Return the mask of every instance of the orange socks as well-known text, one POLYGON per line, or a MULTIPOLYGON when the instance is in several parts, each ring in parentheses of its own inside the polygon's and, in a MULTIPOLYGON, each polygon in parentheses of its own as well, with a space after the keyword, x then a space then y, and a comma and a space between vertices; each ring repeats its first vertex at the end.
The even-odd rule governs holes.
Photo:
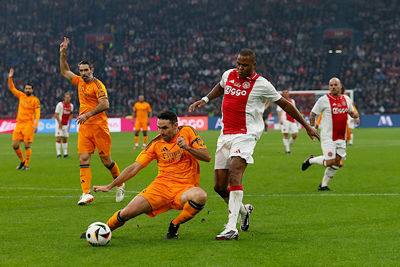
MULTIPOLYGON (((113 178, 115 179, 120 175, 120 171, 118 165, 113 161, 110 166, 107 167, 109 170, 113 178)), ((118 184, 118 187, 122 185, 121 183, 119 186, 118 184)))
POLYGON ((16 154, 17 154, 18 157, 21 163, 24 162, 24 157, 22 151, 23 150, 19 147, 16 149, 14 149, 16 154))
POLYGON ((143 136, 143 144, 147 144, 148 136, 143 136))
POLYGON ((139 136, 135 136, 134 138, 135 142, 135 145, 139 143, 139 136))
POLYGON ((190 220, 191 219, 204 208, 204 205, 200 205, 190 200, 187 202, 186 202, 181 213, 171 222, 176 226, 177 226, 190 220))
POLYGON ((126 222, 122 219, 121 219, 119 215, 121 211, 119 210, 116 212, 115 212, 113 216, 108 220, 106 224, 109 226, 112 231, 122 226, 126 222))
POLYGON ((92 175, 89 164, 83 164, 85 165, 80 165, 80 175, 81 185, 83 193, 88 194, 91 188, 91 183, 92 175))
POLYGON ((25 147, 25 155, 26 159, 25 160, 25 164, 24 164, 27 168, 29 165, 29 163, 31 158, 31 154, 32 152, 30 147, 25 147))

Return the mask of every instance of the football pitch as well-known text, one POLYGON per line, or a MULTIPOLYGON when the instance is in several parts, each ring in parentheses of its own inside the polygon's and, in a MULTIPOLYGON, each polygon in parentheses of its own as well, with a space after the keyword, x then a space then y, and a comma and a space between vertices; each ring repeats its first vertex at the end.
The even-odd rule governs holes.
MULTIPOLYGON (((129 221, 121 228, 115 231, 109 244, 104 247, 92 247, 78 236, 94 221, 105 222, 115 211, 124 207, 133 197, 153 180, 157 173, 156 162, 152 163, 126 184, 126 198, 120 203, 115 203, 115 189, 108 193, 94 193, 95 201, 85 207, 76 205, 81 193, 79 181, 79 162, 77 152, 77 134, 71 134, 69 141, 69 158, 56 159, 54 134, 36 134, 32 149, 32 158, 29 171, 15 171, 18 161, 11 145, 11 134, 0 134, 1 149, 0 154, 0 266, 38 265, 42 266, 109 266, 113 265, 122 266, 395 266, 400 264, 400 167, 398 155, 400 150, 400 129, 356 129, 354 146, 347 148, 348 158, 329 185, 335 192, 318 192, 317 189, 325 169, 315 164, 303 173, 300 168, 303 161, 310 154, 321 155, 320 143, 311 141, 303 130, 292 147, 292 155, 285 155, 280 132, 270 131, 263 135, 256 148, 254 165, 249 165, 244 176, 244 202, 253 204, 255 209, 251 217, 250 232, 240 232, 239 241, 216 241, 215 236, 221 232, 227 220, 227 206, 213 190, 213 162, 201 164, 201 185, 208 193, 209 197, 205 209, 193 219, 180 227, 178 240, 165 240, 169 222, 180 212, 173 210, 152 218, 142 215, 129 221)), ((140 151, 132 150, 133 133, 112 133, 112 157, 118 164, 121 170, 133 162, 140 151)), ((109 172, 101 163, 98 155, 94 153, 91 164, 93 176, 92 185, 108 184, 111 180, 109 172)), ((199 132, 213 157, 219 131, 199 132)))

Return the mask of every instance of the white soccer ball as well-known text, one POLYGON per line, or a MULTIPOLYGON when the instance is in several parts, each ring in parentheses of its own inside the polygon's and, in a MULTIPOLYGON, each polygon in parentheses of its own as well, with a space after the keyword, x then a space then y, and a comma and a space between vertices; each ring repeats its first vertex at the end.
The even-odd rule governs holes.
POLYGON ((108 244, 111 239, 112 234, 110 228, 104 223, 100 222, 96 222, 91 224, 88 228, 86 232, 86 238, 89 244, 93 246, 104 246, 108 244))

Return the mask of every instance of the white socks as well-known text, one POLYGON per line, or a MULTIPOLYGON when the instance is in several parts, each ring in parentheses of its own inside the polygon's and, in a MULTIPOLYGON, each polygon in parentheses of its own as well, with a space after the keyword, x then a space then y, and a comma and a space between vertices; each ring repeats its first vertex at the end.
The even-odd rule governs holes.
POLYGON ((57 142, 56 143, 56 149, 57 155, 61 155, 61 143, 57 142))
POLYGON ((242 206, 243 193, 243 189, 239 189, 231 191, 230 192, 228 208, 229 206, 229 216, 228 223, 226 227, 232 229, 236 229, 236 226, 239 214, 240 208, 242 206))
POLYGON ((314 157, 309 160, 310 163, 312 164, 316 164, 324 166, 326 166, 324 159, 324 157, 322 156, 317 156, 319 157, 314 157))
POLYGON ((330 180, 332 179, 336 172, 338 167, 337 166, 333 166, 331 167, 327 167, 324 174, 321 184, 321 187, 327 186, 330 180))
POLYGON ((64 155, 68 155, 68 143, 62 143, 63 153, 64 155))
POLYGON ((289 146, 290 146, 294 143, 294 139, 291 137, 289 140, 289 146))
POLYGON ((285 147, 286 151, 286 152, 290 152, 290 147, 289 140, 284 138, 283 139, 283 143, 285 147))
MULTIPOLYGON (((243 202, 240 206, 240 210, 239 211, 240 215, 246 215, 247 213, 247 209, 245 208, 243 202)), ((223 198, 225 202, 225 203, 229 205, 229 197, 225 197, 227 198, 223 198)))

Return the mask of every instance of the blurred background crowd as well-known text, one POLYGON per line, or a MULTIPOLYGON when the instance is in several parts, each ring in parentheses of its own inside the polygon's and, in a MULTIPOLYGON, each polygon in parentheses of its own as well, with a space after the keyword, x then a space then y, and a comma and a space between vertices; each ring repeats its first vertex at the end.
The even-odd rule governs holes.
MULTIPOLYGON (((256 71, 271 81, 278 90, 325 90, 330 77, 339 76, 346 88, 355 90, 355 102, 360 114, 391 113, 400 113, 400 6, 396 0, 372 1, 350 0, 325 1, 321 0, 260 0, 246 1, 176 0, 172 1, 154 0, 101 0, 12 0, 5 2, 0 12, 0 72, 2 76, 0 87, 0 117, 16 117, 17 101, 8 90, 7 81, 9 67, 14 67, 16 71, 14 80, 17 88, 22 89, 25 82, 31 82, 42 104, 42 117, 49 117, 53 115, 57 102, 62 100, 64 92, 71 91, 73 104, 78 104, 76 89, 59 75, 59 45, 65 35, 72 41, 66 55, 72 71, 78 74, 77 63, 85 58, 93 62, 96 76, 105 84, 109 93, 110 105, 108 116, 125 116, 131 114, 133 105, 141 93, 150 104, 155 113, 165 109, 174 109, 179 115, 186 115, 189 104, 205 95, 220 79, 223 71, 235 67, 236 57, 241 48, 247 47, 255 50, 257 57, 256 71)), ((208 115, 220 115, 221 101, 214 101, 199 111, 208 115)))

